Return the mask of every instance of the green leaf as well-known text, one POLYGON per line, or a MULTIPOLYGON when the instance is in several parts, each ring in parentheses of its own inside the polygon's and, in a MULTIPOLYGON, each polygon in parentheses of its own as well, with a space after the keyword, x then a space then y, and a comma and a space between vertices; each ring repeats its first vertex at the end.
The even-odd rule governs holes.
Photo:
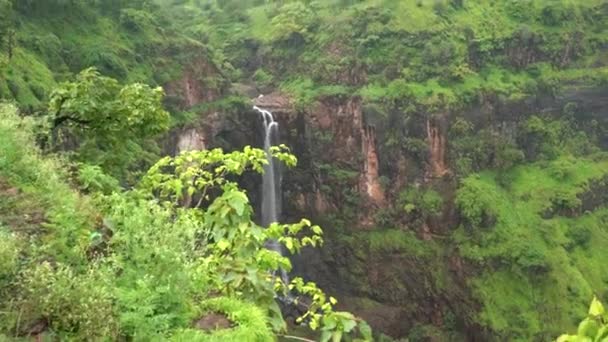
POLYGON ((231 207, 235 209, 237 215, 242 216, 244 212, 245 206, 248 201, 248 200, 245 194, 239 191, 231 191, 227 196, 228 199, 231 207))
POLYGON ((225 241, 224 239, 217 242, 216 245, 221 251, 225 251, 226 250, 230 247, 230 243, 226 240, 225 241))
POLYGON ((360 322, 359 325, 359 330, 363 338, 367 341, 372 341, 372 331, 370 326, 365 322, 360 322))
POLYGON ((324 326, 323 329, 326 330, 333 330, 337 325, 337 320, 334 316, 328 315, 324 317, 323 318, 323 322, 324 326))
POLYGON ((325 342, 329 341, 332 337, 332 335, 331 331, 330 331, 324 330, 326 331, 323 331, 320 338, 320 342, 325 342))
POLYGON ((603 341, 603 339, 607 339, 608 337, 608 325, 605 325, 601 327, 597 333, 596 337, 596 341, 603 341))
POLYGON ((577 334, 580 336, 591 337, 595 337, 599 329, 599 327, 598 323, 594 320, 588 318, 584 320, 579 324, 577 334))
POLYGON ((291 239, 286 239, 284 242, 287 249, 291 252, 293 252, 293 240, 291 239))
POLYGON ((589 315, 596 317, 599 316, 603 315, 605 312, 605 310, 601 302, 594 295, 594 297, 589 309, 589 315))
POLYGON ((318 235, 322 235, 323 233, 322 229, 319 226, 315 225, 316 226, 312 226, 312 228, 311 228, 314 234, 318 235))
POLYGON ((571 335, 563 334, 565 335, 561 335, 556 341, 557 342, 584 342, 584 340, 580 337, 575 335, 571 335))
POLYGON ((357 324, 358 323, 354 320, 344 320, 342 321, 344 328, 344 332, 348 332, 352 331, 357 324))
MULTIPOLYGON (((309 326, 312 330, 316 330, 318 327, 318 322, 315 320, 311 320, 309 324, 309 326)), ((325 341, 329 340, 330 336, 325 340, 325 341)))

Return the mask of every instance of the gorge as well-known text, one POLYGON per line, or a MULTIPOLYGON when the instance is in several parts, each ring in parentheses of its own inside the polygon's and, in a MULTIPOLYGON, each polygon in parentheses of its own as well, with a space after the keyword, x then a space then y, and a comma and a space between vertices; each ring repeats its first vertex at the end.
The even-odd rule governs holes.
POLYGON ((608 322, 598 303, 608 303, 608 66, 608 3, 603 0, 474 1, 470 0, 333 0, 323 1, 199 0, 33 1, 0 0, 0 340, 47 339, 87 340, 266 341, 300 338, 325 341, 546 341, 570 332, 601 342, 607 329, 584 328, 608 322), (276 299, 287 293, 301 312, 291 314, 276 299), (278 269, 284 285, 274 282, 278 269))

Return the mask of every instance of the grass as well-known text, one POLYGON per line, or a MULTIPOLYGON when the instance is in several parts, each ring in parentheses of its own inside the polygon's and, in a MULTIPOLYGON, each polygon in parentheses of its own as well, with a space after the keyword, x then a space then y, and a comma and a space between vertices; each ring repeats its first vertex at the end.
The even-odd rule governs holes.
POLYGON ((152 21, 138 30, 129 29, 123 26, 118 19, 96 13, 93 9, 81 16, 74 14, 38 15, 19 17, 20 26, 16 34, 17 46, 14 51, 14 56, 7 64, 3 66, 4 53, 0 53, 0 100, 14 100, 22 110, 27 112, 44 111, 50 93, 60 82, 68 80, 75 74, 88 67, 95 66, 105 75, 116 78, 125 83, 141 82, 153 85, 165 85, 182 75, 182 66, 190 64, 195 57, 208 58, 208 52, 204 45, 185 36, 171 32, 171 28, 162 27, 158 22, 152 21))
MULTIPOLYGON (((14 199, 28 202, 8 203, 13 207, 28 207, 35 200, 37 210, 44 213, 44 222, 39 222, 37 233, 45 232, 44 240, 49 243, 43 245, 41 252, 56 257, 56 260, 73 262, 78 259, 85 263, 85 253, 89 243, 89 236, 95 213, 88 199, 76 193, 67 185, 66 176, 56 160, 42 157, 34 146, 31 121, 18 118, 15 107, 0 104, 0 177, 24 194, 14 199)), ((2 219, 8 221, 6 216, 0 215, 2 219)))
POLYGON ((37 56, 26 50, 17 47, 12 58, 8 63, 6 70, 6 78, 0 78, 0 98, 14 99, 25 108, 38 108, 44 105, 49 92, 55 84, 54 75, 48 68, 44 62, 40 60, 37 56))

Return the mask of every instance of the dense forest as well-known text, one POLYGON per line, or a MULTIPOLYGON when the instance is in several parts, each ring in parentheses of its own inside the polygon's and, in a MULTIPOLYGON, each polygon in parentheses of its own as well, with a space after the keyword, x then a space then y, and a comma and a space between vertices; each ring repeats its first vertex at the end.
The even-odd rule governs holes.
POLYGON ((0 341, 111 340, 158 341, 608 341, 608 250, 608 1, 599 0, 0 0, 0 341), (266 216, 271 191, 273 215, 266 216))

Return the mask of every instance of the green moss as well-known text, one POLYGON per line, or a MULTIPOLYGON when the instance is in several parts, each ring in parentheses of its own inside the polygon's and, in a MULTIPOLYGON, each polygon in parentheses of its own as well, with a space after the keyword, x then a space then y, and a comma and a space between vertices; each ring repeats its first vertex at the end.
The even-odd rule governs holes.
POLYGON ((394 253, 398 253, 404 255, 423 256, 431 252, 431 250, 426 242, 418 239, 413 232, 396 229, 389 229, 385 230, 376 230, 368 232, 362 232, 357 234, 357 238, 367 242, 368 243, 370 252, 378 255, 394 253))

